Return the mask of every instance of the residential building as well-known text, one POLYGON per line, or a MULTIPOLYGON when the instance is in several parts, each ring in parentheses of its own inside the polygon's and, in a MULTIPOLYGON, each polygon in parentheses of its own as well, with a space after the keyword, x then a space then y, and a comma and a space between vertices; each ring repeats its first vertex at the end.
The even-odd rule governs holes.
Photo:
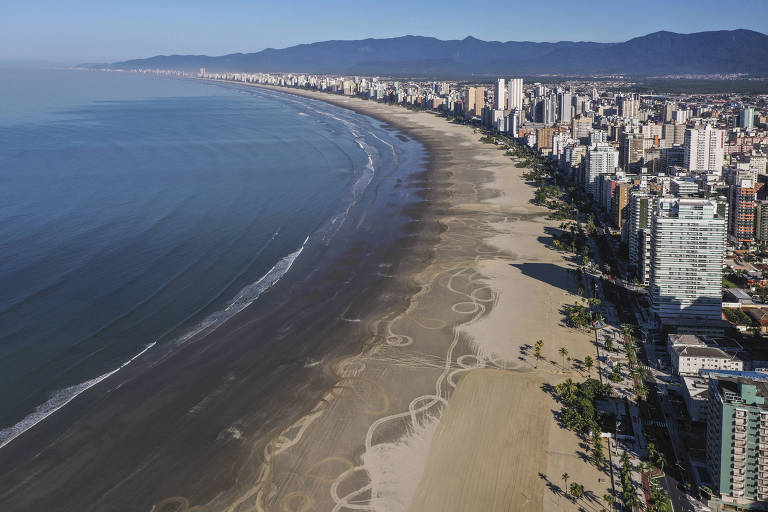
POLYGON ((680 375, 697 376, 702 369, 723 370, 731 370, 740 371, 744 369, 744 362, 734 355, 726 352, 715 343, 712 339, 691 334, 669 334, 667 338, 667 348, 673 368, 680 375))
POLYGON ((745 106, 740 110, 739 117, 739 124, 740 128, 746 131, 752 131, 754 128, 754 120, 755 114, 754 107, 745 106))
POLYGON ((731 212, 731 217, 729 227, 732 240, 740 244, 745 243, 753 243, 755 239, 756 190, 754 182, 748 179, 739 180, 739 184, 730 186, 730 199, 729 203, 731 212))
POLYGON ((506 105, 505 94, 506 91, 505 86, 505 79, 499 78, 496 85, 494 100, 494 109, 502 111, 506 109, 506 105))
POLYGON ((635 275, 642 284, 648 286, 650 277, 650 229, 656 202, 658 198, 644 190, 637 189, 630 191, 630 198, 628 236, 629 256, 630 266, 634 269, 635 275))
POLYGON ((642 134, 636 133, 624 133, 622 137, 621 152, 621 167, 626 172, 640 173, 642 169, 644 158, 644 138, 642 134))
POLYGON ((723 130, 713 128, 711 125, 707 125, 703 128, 688 129, 685 133, 684 156, 684 166, 691 171, 702 171, 714 173, 720 173, 723 165, 725 134, 723 130))
POLYGON ((512 78, 507 81, 508 92, 507 108, 511 110, 516 109, 521 112, 523 107, 523 78, 512 78))
POLYGON ((651 225, 649 298, 653 311, 663 323, 670 319, 722 320, 722 273, 724 254, 726 219, 720 212, 717 201, 705 199, 667 198, 659 199, 658 206, 651 225))
POLYGON ((585 165, 585 191, 590 194, 595 198, 599 198, 599 180, 601 175, 606 174, 614 174, 619 164, 618 157, 618 151, 609 144, 605 143, 598 143, 593 146, 587 151, 585 165))
POLYGON ((677 197, 683 197, 697 194, 699 190, 698 184, 692 178, 679 178, 670 180, 670 193, 677 197))
POLYGON ((709 378, 709 388, 706 442, 706 455, 708 468, 723 504, 742 509, 768 509, 768 402, 768 375, 758 372, 704 370, 701 375, 709 378))
POLYGON ((634 185, 630 182, 622 181, 616 184, 613 191, 610 208, 610 216, 613 223, 617 228, 624 230, 624 225, 629 216, 629 209, 630 191, 634 185))
POLYGON ((768 242, 768 200, 763 200, 756 203, 755 214, 755 238, 757 242, 762 243, 768 242))

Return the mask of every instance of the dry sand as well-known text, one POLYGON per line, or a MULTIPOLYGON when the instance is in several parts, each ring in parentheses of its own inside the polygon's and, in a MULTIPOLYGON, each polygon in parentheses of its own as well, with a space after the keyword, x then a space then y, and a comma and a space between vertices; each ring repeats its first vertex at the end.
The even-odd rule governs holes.
POLYGON ((603 505, 592 499, 575 504, 558 494, 565 471, 592 496, 601 497, 610 485, 608 477, 583 460, 585 454, 575 435, 558 427, 553 419, 554 400, 541 389, 544 383, 555 384, 568 377, 584 378, 569 366, 563 370, 557 350, 565 346, 575 361, 595 352, 588 335, 563 326, 561 306, 575 301, 573 278, 565 271, 570 264, 548 246, 548 232, 558 223, 546 220, 547 211, 530 203, 534 190, 521 179, 522 172, 504 152, 479 142, 480 135, 467 126, 453 125, 433 114, 307 91, 294 91, 366 113, 401 127, 429 146, 433 158, 430 182, 450 189, 448 204, 435 205, 432 212, 444 230, 425 269, 411 277, 418 289, 405 313, 385 312, 367 325, 370 336, 361 355, 327 363, 326 371, 337 376, 337 385, 309 412, 267 443, 258 481, 244 493, 222 495, 205 509, 291 511, 398 511, 599 510, 603 505), (543 339, 545 360, 536 367, 531 348, 537 339, 543 339))

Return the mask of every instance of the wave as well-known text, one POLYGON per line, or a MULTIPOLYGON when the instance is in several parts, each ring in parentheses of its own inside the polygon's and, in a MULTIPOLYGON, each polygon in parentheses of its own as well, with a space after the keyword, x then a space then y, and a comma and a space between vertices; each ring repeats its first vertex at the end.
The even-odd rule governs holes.
MULTIPOLYGON (((275 284, 288 272, 304 249, 309 239, 309 235, 297 250, 279 260, 268 272, 257 281, 243 288, 224 309, 211 314, 183 335, 175 340, 176 345, 183 343, 195 336, 205 332, 210 332, 254 302, 261 295, 275 284)), ((65 388, 55 391, 47 401, 37 407, 29 414, 16 424, 0 431, 0 448, 4 447, 16 438, 42 421, 63 407, 85 391, 113 375, 133 362, 153 347, 157 342, 152 342, 134 356, 117 368, 90 380, 65 388)))
POLYGON ((44 403, 35 408, 35 410, 13 426, 0 430, 0 448, 2 448, 11 442, 16 438, 51 415, 70 402, 79 395, 88 389, 108 378, 133 362, 153 347, 157 342, 152 342, 134 356, 115 369, 93 379, 54 392, 50 398, 44 403))
POLYGON ((174 344, 179 345, 200 334, 214 330, 258 299, 260 295, 269 289, 287 273, 304 249, 309 240, 309 235, 297 250, 282 258, 263 276, 257 281, 243 288, 223 310, 216 311, 205 318, 180 337, 175 340, 174 344))

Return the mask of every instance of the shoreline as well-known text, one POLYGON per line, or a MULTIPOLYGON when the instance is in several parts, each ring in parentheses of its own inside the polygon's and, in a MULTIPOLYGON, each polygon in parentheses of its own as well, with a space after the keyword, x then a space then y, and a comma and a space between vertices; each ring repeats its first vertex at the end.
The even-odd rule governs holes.
MULTIPOLYGON (((565 471, 599 497, 601 474, 578 457, 578 437, 558 427, 552 416, 553 400, 542 388, 579 374, 558 364, 557 348, 565 345, 575 359, 593 352, 589 337, 558 322, 563 304, 575 301, 575 284, 567 271, 571 264, 548 247, 547 236, 555 228, 545 209, 530 204, 534 190, 521 180, 522 172, 509 157, 482 142, 468 127, 451 124, 432 113, 412 111, 359 99, 288 88, 273 88, 279 92, 297 94, 340 106, 389 124, 423 144, 430 156, 428 169, 406 186, 418 189, 423 200, 395 251, 400 253, 381 286, 358 291, 363 301, 348 304, 343 317, 360 320, 355 326, 343 321, 314 333, 312 350, 326 354, 306 369, 306 361, 286 363, 274 375, 295 387, 265 398, 262 390, 242 385, 234 396, 221 380, 198 393, 226 410, 237 402, 247 415, 226 429, 191 424, 183 404, 161 403, 156 405, 182 413, 158 440, 186 433, 171 453, 159 444, 155 479, 147 469, 137 476, 136 464, 124 470, 131 480, 95 488, 90 482, 67 490, 66 502, 87 511, 117 505, 124 510, 189 510, 347 510, 362 506, 375 511, 516 510, 578 509, 552 491, 565 471), (545 339, 544 362, 535 365, 528 349, 537 338, 545 339), (195 472, 198 485, 172 473, 193 474, 187 465, 214 461, 195 472), (223 454, 213 459, 206 452, 212 435, 223 454), (267 421, 280 426, 260 429, 253 425, 267 421), (247 407, 258 396, 263 410, 247 407), (295 410, 284 402, 307 404, 295 410)), ((64 486, 72 478, 60 468, 63 454, 52 452, 24 470, 64 486)), ((247 336, 258 308, 250 308, 223 327, 217 345, 247 336)), ((68 460, 72 470, 102 447, 86 435, 68 460)), ((0 494, 0 504, 61 505, 61 497, 45 487, 46 496, 27 501, 0 494)), ((0 477, 0 486, 29 494, 34 489, 22 474, 0 477)), ((149 391, 147 382, 131 382, 135 398, 149 391)), ((198 359, 217 361, 200 342, 198 359)), ((184 365, 196 359, 171 357, 169 361, 184 365)), ((138 447, 141 432, 128 432, 138 447)), ((253 374, 259 365, 245 366, 253 374)))
MULTIPOLYGON (((366 258, 357 247, 371 235, 361 235, 354 240, 345 235, 345 250, 333 244, 325 251, 333 253, 334 263, 328 262, 319 277, 312 261, 300 264, 310 269, 304 277, 294 276, 279 284, 279 295, 253 304, 214 331, 169 353, 163 350, 159 356, 128 367, 74 398, 67 406, 26 432, 0 451, 0 460, 5 470, 0 472, 0 495, 0 508, 34 510, 68 503, 67 508, 100 510, 116 504, 98 496, 99 488, 126 487, 112 494, 111 499, 135 495, 138 489, 158 487, 155 494, 128 506, 118 501, 125 510, 147 510, 167 496, 164 488, 198 493, 194 499, 208 500, 236 485, 240 470, 253 471, 244 437, 251 443, 263 444, 277 426, 288 423, 311 407, 334 382, 324 367, 328 361, 358 351, 365 329, 362 322, 346 322, 343 317, 371 317, 379 307, 392 307, 408 295, 410 284, 374 275, 372 268, 366 275, 357 277, 357 286, 343 284, 342 273, 363 271, 364 267, 352 261, 366 258), (267 360, 254 364, 266 370, 275 368, 273 379, 253 387, 250 394, 258 396, 264 387, 275 391, 262 400, 261 410, 248 411, 247 397, 229 397, 233 412, 227 422, 206 418, 218 432, 208 442, 227 445, 210 447, 226 453, 207 456, 233 466, 228 475, 198 473, 198 481, 171 477, 159 487, 156 483, 171 468, 185 461, 167 461, 137 477, 134 483, 121 482, 126 475, 132 478, 135 467, 116 472, 114 477, 90 469, 91 478, 97 473, 100 480, 89 489, 88 477, 71 477, 83 468, 77 464, 78 452, 102 459, 93 444, 92 434, 108 432, 109 414, 123 415, 133 407, 141 411, 147 408, 141 399, 154 394, 153 386, 159 382, 172 388, 174 377, 195 381, 181 373, 193 368, 207 372, 207 353, 237 341, 242 346, 246 344, 249 330, 255 327, 268 329, 275 334, 262 350, 271 352, 267 360), (309 325, 296 327, 297 333, 289 335, 284 330, 295 318, 266 319, 271 311, 287 305, 298 287, 311 285, 310 294, 316 297, 297 301, 309 307, 298 318, 304 317, 309 325), (297 337, 302 328, 306 334, 292 354, 274 346, 297 337), (39 454, 35 461, 29 461, 25 455, 31 451, 39 454), (69 453, 67 462, 60 461, 61 453, 69 453), (28 480, 30 475, 42 475, 34 481, 28 480)), ((384 242, 370 243, 371 247, 381 247, 393 268, 417 263, 425 256, 412 248, 415 230, 423 231, 418 225, 425 204, 422 197, 416 204, 411 200, 393 204, 392 208, 407 221, 399 238, 383 248, 384 242)), ((187 415, 193 409, 217 396, 223 388, 232 387, 227 374, 194 391, 176 390, 163 399, 166 419, 176 410, 187 415), (191 402, 192 409, 170 403, 180 398, 191 402)), ((426 159, 420 167, 394 172, 402 177, 403 197, 422 196, 428 171, 429 149, 423 144, 426 159)), ((117 450, 143 450, 134 438, 140 432, 116 432, 118 437, 131 440, 117 450)), ((228 347, 228 366, 242 367, 235 349, 228 347)), ((191 466, 202 459, 192 454, 184 457, 191 466)), ((211 436, 210 428, 206 433, 194 433, 189 437, 211 436)), ((147 427, 148 417, 134 423, 147 427)), ((192 443, 179 441, 177 451, 192 443)), ((373 195, 382 195, 379 185, 373 195)))
POLYGON ((355 98, 298 89, 266 87, 356 109, 394 125, 402 118, 410 127, 409 133, 430 142, 430 151, 441 158, 433 160, 432 184, 442 183, 450 192, 445 205, 429 210, 443 228, 431 261, 413 277, 421 287, 402 314, 385 317, 377 329, 386 333, 378 344, 338 363, 340 381, 311 412, 276 436, 266 450, 268 463, 262 466, 262 478, 249 491, 213 508, 232 511, 253 506, 256 510, 300 509, 345 510, 362 506, 377 511, 518 510, 523 502, 527 510, 579 510, 578 502, 562 499, 559 476, 566 472, 583 485, 593 500, 610 490, 607 475, 587 463, 576 435, 560 427, 551 413, 557 407, 545 388, 569 378, 583 378, 582 371, 559 364, 558 349, 566 347, 577 363, 595 351, 588 334, 568 328, 562 320, 562 307, 577 300, 576 282, 568 272, 574 265, 550 246, 557 222, 549 220, 547 209, 532 205, 533 189, 521 179, 525 169, 515 168, 512 160, 478 141, 479 137, 465 126, 452 125, 433 113, 412 111, 355 98), (541 368, 530 348, 537 337, 546 339, 541 368))

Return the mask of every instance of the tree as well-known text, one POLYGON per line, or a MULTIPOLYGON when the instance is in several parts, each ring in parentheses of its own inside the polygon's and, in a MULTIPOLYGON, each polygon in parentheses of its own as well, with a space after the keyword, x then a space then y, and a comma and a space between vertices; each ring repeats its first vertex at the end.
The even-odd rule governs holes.
POLYGON ((591 453, 592 462, 599 467, 605 462, 605 457, 603 449, 602 441, 600 433, 598 431, 594 431, 593 433, 591 453))
POLYGON ((594 361, 592 357, 587 355, 584 359, 584 366, 587 370, 590 376, 591 376, 591 369, 592 369, 594 365, 594 361))
POLYGON ((614 347, 613 346, 613 342, 609 336, 606 336, 605 339, 604 346, 607 351, 613 351, 614 347))
POLYGON ((563 480, 565 485, 564 486, 567 490, 568 482, 570 475, 566 472, 562 474, 561 477, 563 480))
POLYGON ((558 352, 562 356, 563 360, 563 362, 562 367, 565 368, 565 359, 568 355, 569 354, 568 350, 564 347, 561 347, 558 352))
POLYGON ((538 340, 535 344, 534 350, 534 354, 536 361, 536 369, 538 366, 538 362, 543 358, 542 354, 543 342, 542 340, 538 340))
POLYGON ((574 482, 570 484, 569 492, 572 497, 576 499, 583 497, 584 493, 584 486, 575 482, 574 482))

